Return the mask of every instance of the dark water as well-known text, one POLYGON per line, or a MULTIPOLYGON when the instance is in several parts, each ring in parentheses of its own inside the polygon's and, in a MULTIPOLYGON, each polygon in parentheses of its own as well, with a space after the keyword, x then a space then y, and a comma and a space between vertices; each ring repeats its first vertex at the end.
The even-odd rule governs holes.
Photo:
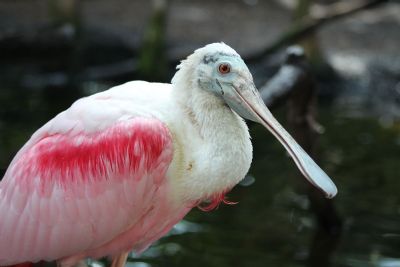
MULTIPOLYGON (((340 113, 332 107, 320 107, 320 121, 326 128, 326 133, 319 138, 320 165, 332 176, 339 189, 339 195, 332 201, 342 221, 342 230, 323 231, 319 228, 304 189, 304 185, 295 166, 272 136, 261 127, 253 125, 251 130, 254 146, 254 161, 248 177, 228 195, 229 200, 240 202, 234 206, 221 205, 217 210, 206 213, 195 209, 165 237, 140 256, 131 255, 129 266, 143 267, 150 266, 318 266, 392 267, 400 266, 400 202, 398 191, 400 187, 400 124, 382 126, 375 118, 353 118, 340 113)), ((83 85, 66 87, 27 88, 20 84, 3 83, 0 94, 0 167, 3 172, 18 149, 36 129, 78 97, 108 87, 104 84, 88 83, 83 85)), ((93 261, 93 266, 102 263, 93 261)))
POLYGON ((321 165, 333 177, 339 188, 339 194, 333 201, 343 222, 342 232, 337 236, 319 232, 308 199, 302 192, 297 171, 278 143, 260 127, 253 128, 252 132, 255 149, 255 159, 249 175, 254 178, 254 182, 247 186, 239 185, 229 195, 229 199, 240 202, 234 206, 220 206, 218 210, 209 213, 193 210, 186 218, 169 236, 163 239, 141 256, 140 260, 149 264, 140 266, 361 266, 365 267, 372 266, 391 267, 400 266, 400 204, 398 195, 400 172, 399 158, 400 146, 399 125, 383 129, 375 119, 357 119, 338 116, 325 108, 320 120, 326 127, 326 133, 320 138, 321 165))

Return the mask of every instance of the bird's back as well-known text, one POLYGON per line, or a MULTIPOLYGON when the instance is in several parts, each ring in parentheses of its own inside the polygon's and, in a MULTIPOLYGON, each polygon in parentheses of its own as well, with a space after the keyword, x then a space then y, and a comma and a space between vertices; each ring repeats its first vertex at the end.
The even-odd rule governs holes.
POLYGON ((77 101, 67 110, 61 113, 37 131, 16 156, 10 165, 0 185, 0 265, 8 265, 28 261, 65 259, 71 263, 84 257, 99 257, 130 249, 143 250, 167 231, 189 211, 189 207, 170 202, 169 183, 166 173, 173 156, 173 147, 171 134, 166 124, 157 118, 158 114, 149 111, 153 105, 163 105, 170 89, 168 85, 133 82, 77 101))

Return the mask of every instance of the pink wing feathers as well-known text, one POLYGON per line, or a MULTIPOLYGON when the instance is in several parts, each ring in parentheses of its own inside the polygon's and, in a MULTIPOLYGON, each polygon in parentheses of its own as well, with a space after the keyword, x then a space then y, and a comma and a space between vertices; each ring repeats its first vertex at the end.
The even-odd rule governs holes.
POLYGON ((186 207, 172 208, 168 206, 168 182, 165 176, 173 154, 172 139, 169 131, 162 122, 153 118, 134 117, 117 120, 98 131, 90 131, 76 130, 78 123, 72 123, 70 129, 57 130, 56 123, 51 122, 38 131, 16 156, 0 184, 0 265, 8 265, 21 262, 92 256, 101 256, 134 246, 138 249, 144 248, 163 234, 186 214, 191 209, 186 207), (151 228, 156 226, 157 230, 152 232, 151 228))

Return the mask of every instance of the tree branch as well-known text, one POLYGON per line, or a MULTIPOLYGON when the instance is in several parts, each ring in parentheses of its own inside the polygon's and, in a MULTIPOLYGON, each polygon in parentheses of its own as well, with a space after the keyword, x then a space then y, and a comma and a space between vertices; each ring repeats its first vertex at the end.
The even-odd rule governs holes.
POLYGON ((293 26, 274 42, 259 53, 249 56, 246 60, 250 62, 258 61, 259 59, 269 55, 280 48, 295 42, 320 28, 327 23, 346 17, 363 10, 369 9, 388 2, 388 0, 361 0, 357 1, 348 1, 336 3, 327 6, 317 5, 313 6, 311 12, 311 17, 306 18, 301 20, 293 26))

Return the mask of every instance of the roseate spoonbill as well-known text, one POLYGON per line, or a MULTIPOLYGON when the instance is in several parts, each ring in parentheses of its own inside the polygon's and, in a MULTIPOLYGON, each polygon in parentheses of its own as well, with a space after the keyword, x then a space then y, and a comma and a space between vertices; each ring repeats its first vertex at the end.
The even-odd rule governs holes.
POLYGON ((252 147, 247 127, 242 117, 262 124, 282 143, 308 181, 332 198, 337 192, 335 185, 273 117, 262 101, 247 67, 239 55, 230 47, 222 43, 213 43, 197 50, 180 64, 171 84, 151 83, 140 81, 130 82, 78 100, 67 110, 59 114, 37 131, 15 156, 0 184, 0 265, 6 265, 43 260, 49 261, 56 260, 64 266, 72 266, 80 260, 89 257, 112 256, 114 266, 124 265, 129 250, 140 252, 166 233, 193 208, 204 200, 211 200, 211 207, 216 206, 223 198, 224 194, 240 181, 248 171, 252 160, 252 147))

